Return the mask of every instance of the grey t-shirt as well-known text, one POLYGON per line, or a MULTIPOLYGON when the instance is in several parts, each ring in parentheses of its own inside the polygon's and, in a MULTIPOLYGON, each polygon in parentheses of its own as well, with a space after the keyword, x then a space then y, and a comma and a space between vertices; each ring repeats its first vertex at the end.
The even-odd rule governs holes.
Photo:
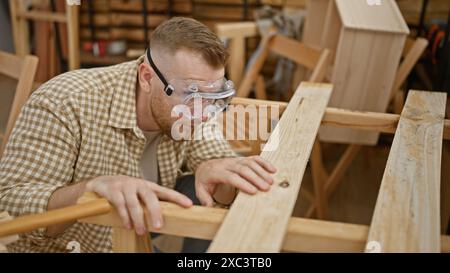
POLYGON ((157 159, 157 150, 160 143, 163 135, 161 131, 151 132, 147 132, 143 131, 144 134, 147 140, 147 144, 145 148, 140 162, 141 174, 144 179, 152 182, 159 183, 159 173, 157 159))

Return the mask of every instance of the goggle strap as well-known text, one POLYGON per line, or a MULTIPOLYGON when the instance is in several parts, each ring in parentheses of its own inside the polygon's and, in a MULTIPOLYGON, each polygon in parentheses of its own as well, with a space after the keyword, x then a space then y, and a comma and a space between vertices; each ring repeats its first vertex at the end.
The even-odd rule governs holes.
POLYGON ((150 49, 147 49, 147 57, 151 66, 160 79, 164 85, 165 86, 164 90, 168 96, 171 96, 174 91, 174 88, 170 85, 168 83, 164 76, 162 74, 156 66, 152 58, 150 53, 150 49))
POLYGON ((167 95, 170 96, 173 94, 174 90, 174 89, 171 85, 167 85, 164 90, 167 95))

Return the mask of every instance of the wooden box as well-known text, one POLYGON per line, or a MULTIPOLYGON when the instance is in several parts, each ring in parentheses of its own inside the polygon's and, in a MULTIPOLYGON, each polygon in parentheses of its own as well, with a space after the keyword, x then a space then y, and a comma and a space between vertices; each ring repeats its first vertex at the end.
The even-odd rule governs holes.
MULTIPOLYGON (((316 46, 328 48, 332 51, 332 63, 331 82, 335 85, 329 106, 361 111, 385 112, 389 102, 389 98, 399 64, 403 47, 409 30, 394 0, 380 0, 378 6, 377 1, 355 0, 311 0, 307 2, 308 9, 307 22, 305 26, 304 42, 316 46)), ((362 132, 350 129, 323 127, 320 132, 321 141, 353 144, 376 145, 379 133, 362 132)))

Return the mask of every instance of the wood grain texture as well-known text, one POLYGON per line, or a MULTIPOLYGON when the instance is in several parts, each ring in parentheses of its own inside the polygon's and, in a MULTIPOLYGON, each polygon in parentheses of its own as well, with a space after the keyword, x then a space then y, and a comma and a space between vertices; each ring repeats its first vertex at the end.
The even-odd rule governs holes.
POLYGON ((253 196, 242 193, 239 194, 229 212, 211 245, 209 252, 275 252, 280 251, 290 216, 291 216, 299 191, 304 172, 326 107, 332 90, 332 85, 308 83, 304 82, 299 87, 283 115, 278 126, 272 134, 261 156, 274 164, 278 171, 275 176, 274 184, 269 192, 260 192, 253 196))
POLYGON ((146 235, 140 236, 137 235, 134 230, 129 230, 124 228, 114 227, 112 233, 113 243, 113 249, 114 253, 149 253, 153 252, 151 245, 150 236, 146 235))
MULTIPOLYGON (((16 234, 5 237, 0 237, 0 253, 5 252, 6 252, 6 245, 7 245, 16 241, 20 239, 19 238, 18 235, 14 235, 16 234), (4 247, 2 250, 2 246, 4 247)), ((0 223, 4 223, 13 220, 13 218, 6 212, 0 212, 0 223)))
MULTIPOLYGON (((332 82, 335 87, 333 94, 330 100, 330 106, 345 109, 360 111, 385 112, 389 103, 391 91, 393 86, 406 36, 401 34, 396 35, 389 33, 378 33, 367 31, 362 31, 351 29, 345 29, 341 34, 332 77, 332 82)), ((357 131, 349 129, 339 129, 326 127, 320 130, 320 136, 322 141, 327 142, 351 144, 376 145, 379 134, 357 131)))
POLYGON ((324 30, 325 25, 325 21, 324 19, 326 16, 330 0, 307 0, 306 3, 306 8, 307 12, 304 30, 303 39, 304 43, 319 48, 321 47, 322 34, 324 30))
POLYGON ((343 25, 347 28, 362 29, 362 30, 379 31, 395 33, 409 34, 409 30, 404 19, 400 12, 395 0, 383 0, 381 5, 368 5, 367 1, 355 0, 335 0, 337 6, 340 14, 343 25))
POLYGON ((374 241, 379 242, 382 252, 440 252, 440 187, 442 139, 446 101, 446 93, 410 91, 394 139, 386 167, 376 205, 368 238, 368 242, 374 241))
MULTIPOLYGON (((395 134, 400 117, 401 116, 396 114, 382 113, 358 111, 354 111, 329 107, 325 109, 325 114, 322 120, 322 125, 326 125, 335 127, 350 128, 357 130, 395 134)), ((287 106, 286 102, 271 101, 237 97, 232 100, 232 105, 256 105, 257 107, 261 106, 279 106, 280 114, 284 112, 287 106)), ((444 122, 444 130, 443 139, 450 140, 450 120, 446 119, 444 122)))
MULTIPOLYGON (((381 5, 368 5, 366 1, 356 0, 337 0, 319 1, 311 0, 307 4, 309 18, 313 18, 314 25, 308 22, 305 26, 305 43, 330 49, 330 63, 333 67, 331 82, 334 86, 333 94, 329 106, 346 109, 360 111, 385 112, 389 102, 396 75, 401 54, 406 37, 409 31, 394 0, 382 1, 381 5)), ((350 144, 373 145, 377 143, 379 134, 345 129, 325 127, 320 130, 320 140, 326 142, 350 144)))
POLYGON ((0 157, 2 155, 14 126, 16 120, 19 115, 23 105, 25 104, 32 90, 35 74, 37 69, 38 61, 37 57, 29 55, 21 57, 4 52, 0 52, 0 74, 4 74, 18 80, 14 97, 3 137, 1 138, 0 147, 0 157))

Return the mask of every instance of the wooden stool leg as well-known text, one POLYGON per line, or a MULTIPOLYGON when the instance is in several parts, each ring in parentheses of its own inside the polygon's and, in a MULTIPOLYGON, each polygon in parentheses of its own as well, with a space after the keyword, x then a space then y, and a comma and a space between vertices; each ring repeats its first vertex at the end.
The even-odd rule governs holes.
POLYGON ((18 0, 10 0, 10 8, 12 27, 15 50, 16 54, 20 56, 24 56, 30 53, 29 40, 29 28, 28 23, 26 19, 18 15, 26 10, 24 1, 18 0))
POLYGON ((113 230, 113 251, 116 253, 149 253, 153 252, 151 244, 150 235, 148 234, 142 236, 138 236, 134 230, 129 230, 124 228, 114 227, 113 230))
POLYGON ((328 198, 335 190, 350 165, 361 149, 362 147, 361 145, 357 145, 351 144, 353 145, 349 145, 344 154, 341 158, 340 160, 331 174, 325 186, 326 194, 328 198))
POLYGON ((67 22, 68 44, 68 62, 69 70, 75 70, 80 68, 80 62, 79 27, 79 20, 78 9, 79 9, 77 5, 67 5, 66 8, 67 22))
POLYGON ((255 85, 255 91, 256 99, 265 100, 267 100, 267 94, 266 92, 264 79, 262 75, 258 75, 255 85))
MULTIPOLYGON (((335 190, 350 165, 362 147, 361 145, 355 145, 351 144, 353 145, 349 145, 343 155, 324 185, 324 190, 325 194, 323 198, 328 199, 335 190)), ((316 210, 317 206, 317 202, 313 203, 307 211, 305 217, 312 217, 312 216, 316 210)))
POLYGON ((326 171, 323 165, 320 142, 317 138, 312 150, 311 157, 311 164, 312 176, 314 185, 314 189, 315 203, 317 210, 317 215, 316 215, 318 219, 325 219, 327 212, 327 204, 325 188, 325 183, 327 180, 327 176, 326 171))
MULTIPOLYGON (((6 246, 20 239, 18 235, 13 235, 11 236, 0 238, 0 253, 7 253, 8 251, 6 246)), ((6 212, 0 212, 0 223, 11 221, 13 218, 6 212)))
POLYGON ((397 114, 401 114, 401 113, 403 109, 405 99, 404 96, 404 92, 400 91, 397 91, 394 98, 394 113, 397 114))

